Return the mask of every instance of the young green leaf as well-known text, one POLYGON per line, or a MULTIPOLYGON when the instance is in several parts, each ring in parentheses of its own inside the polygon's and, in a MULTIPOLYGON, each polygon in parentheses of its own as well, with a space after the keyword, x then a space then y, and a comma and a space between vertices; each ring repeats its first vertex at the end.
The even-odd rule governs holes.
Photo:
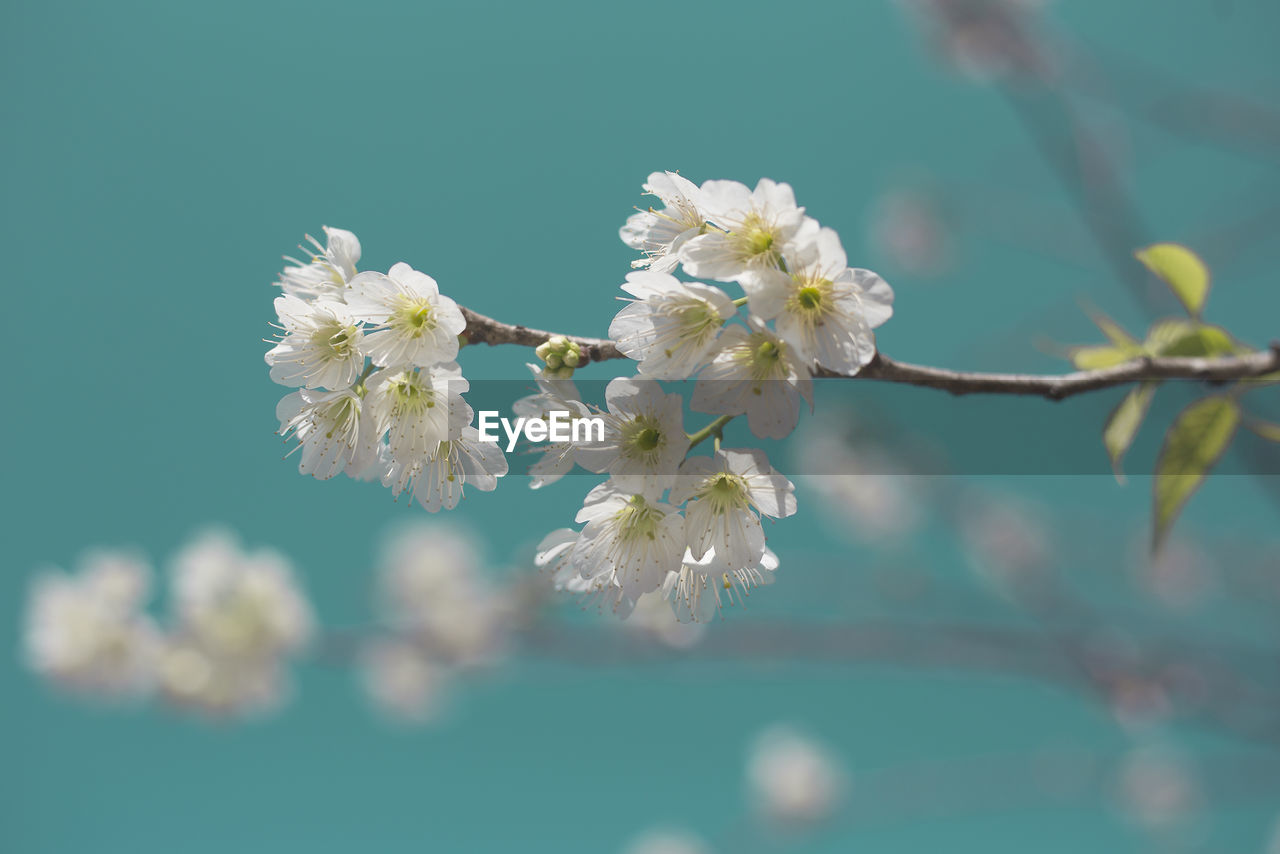
POLYGON ((1138 345, 1138 341, 1117 323, 1105 314, 1095 310, 1090 310, 1090 316, 1093 321, 1106 336, 1111 343, 1117 347, 1124 348, 1132 348, 1138 345))
POLYGON ((1119 365, 1141 356, 1143 352, 1140 347, 1122 347, 1107 345, 1091 345, 1071 348, 1069 352, 1069 357, 1076 368, 1080 370, 1095 370, 1119 365))
POLYGON ((1167 433, 1156 466, 1154 485, 1153 547, 1158 550, 1181 510, 1229 445, 1241 420, 1239 405, 1230 397, 1212 396, 1194 402, 1181 412, 1167 433))
POLYGON ((1158 384, 1149 382, 1141 384, 1128 392, 1108 418, 1103 430, 1103 442, 1110 458, 1115 476, 1118 482, 1123 484, 1125 479, 1121 466, 1122 458, 1131 445, 1145 417, 1158 384))
POLYGON ((1142 345, 1145 353, 1154 357, 1167 356, 1208 357, 1248 352, 1248 348, 1239 344, 1221 327, 1199 323, 1195 321, 1178 318, 1161 319, 1152 324, 1142 345))
POLYGON ((1280 442, 1280 425, 1255 419, 1246 420, 1246 426, 1253 432, 1262 438, 1274 442, 1280 442))
POLYGON ((1198 317, 1203 309, 1210 286, 1210 273, 1207 266, 1199 256, 1187 247, 1174 243, 1159 243, 1137 251, 1134 256, 1166 284, 1182 303, 1191 316, 1198 317))

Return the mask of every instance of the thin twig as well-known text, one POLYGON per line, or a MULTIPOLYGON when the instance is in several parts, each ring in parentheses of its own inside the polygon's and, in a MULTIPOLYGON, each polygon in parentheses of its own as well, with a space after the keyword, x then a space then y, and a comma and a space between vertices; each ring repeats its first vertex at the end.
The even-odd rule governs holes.
MULTIPOLYGON (((1182 379, 1221 383, 1248 379, 1280 371, 1280 346, 1273 344, 1268 350, 1236 356, 1208 358, 1194 357, 1168 357, 1139 359, 1110 368, 1053 375, 965 372, 900 362, 880 353, 856 375, 850 376, 820 369, 814 374, 819 377, 874 380, 939 389, 956 395, 975 394, 997 394, 1035 396, 1056 400, 1087 392, 1139 382, 1182 379)), ((470 343, 509 344, 535 348, 557 333, 521 326, 513 326, 463 308, 468 324, 464 333, 470 343)), ((610 340, 564 335, 567 339, 578 344, 590 362, 626 358, 610 340)))

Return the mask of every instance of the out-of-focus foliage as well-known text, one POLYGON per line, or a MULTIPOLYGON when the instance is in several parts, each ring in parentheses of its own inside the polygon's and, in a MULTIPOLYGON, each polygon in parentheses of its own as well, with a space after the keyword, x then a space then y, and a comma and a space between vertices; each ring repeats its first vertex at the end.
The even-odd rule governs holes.
MULTIPOLYGON (((1137 251, 1134 256, 1169 287, 1185 308, 1190 318, 1161 318, 1152 323, 1141 342, 1104 314, 1094 313, 1093 318, 1109 343, 1070 348, 1069 357, 1077 369, 1096 370, 1122 365, 1134 360, 1166 357, 1211 358, 1254 352, 1223 328, 1200 321, 1212 280, 1208 267, 1196 253, 1181 244, 1159 243, 1137 251)), ((1237 395, 1270 383, 1270 376, 1234 384, 1225 394, 1203 398, 1184 409, 1169 429, 1156 465, 1154 488, 1153 547, 1158 550, 1184 505, 1228 448, 1241 421, 1261 437, 1280 442, 1280 427, 1244 416, 1237 395)), ((1147 382, 1130 390, 1109 415, 1102 429, 1102 439, 1118 481, 1124 483, 1121 462, 1138 434, 1160 382, 1147 382)))

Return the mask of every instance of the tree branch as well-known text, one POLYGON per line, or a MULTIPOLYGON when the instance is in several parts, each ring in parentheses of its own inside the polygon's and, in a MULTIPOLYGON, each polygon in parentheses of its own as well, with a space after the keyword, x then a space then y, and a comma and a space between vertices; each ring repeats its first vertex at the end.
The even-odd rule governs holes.
MULTIPOLYGON (((939 389, 956 395, 975 394, 999 394, 1043 397, 1055 401, 1082 393, 1139 382, 1181 379, 1220 383, 1248 379, 1280 371, 1280 341, 1266 350, 1237 356, 1208 358, 1194 357, 1143 358, 1110 368, 1053 375, 963 372, 896 361, 880 353, 856 375, 850 376, 822 369, 815 371, 817 377, 872 380, 939 389)), ((535 348, 557 333, 521 326, 508 325, 463 307, 462 311, 468 323, 464 333, 469 343, 510 344, 535 348)), ((564 335, 578 345, 590 362, 625 358, 613 342, 603 339, 564 335)))

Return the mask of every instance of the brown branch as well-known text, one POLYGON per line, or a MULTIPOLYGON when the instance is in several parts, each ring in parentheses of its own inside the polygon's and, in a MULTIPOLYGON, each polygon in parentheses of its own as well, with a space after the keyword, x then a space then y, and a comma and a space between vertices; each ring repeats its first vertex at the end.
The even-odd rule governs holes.
MULTIPOLYGON (((817 377, 874 380, 939 389, 956 395, 975 394, 997 394, 1035 396, 1056 400, 1087 392, 1139 382, 1182 379, 1219 383, 1248 379, 1280 371, 1280 342, 1266 350, 1237 356, 1212 358, 1190 357, 1143 358, 1110 368, 1053 375, 964 372, 900 362, 878 353, 857 375, 849 376, 822 369, 814 373, 817 377)), ((463 308, 468 324, 464 333, 469 343, 512 344, 535 348, 557 333, 521 326, 513 326, 463 308)), ((564 335, 567 339, 578 344, 590 362, 626 358, 610 340, 564 335)))

